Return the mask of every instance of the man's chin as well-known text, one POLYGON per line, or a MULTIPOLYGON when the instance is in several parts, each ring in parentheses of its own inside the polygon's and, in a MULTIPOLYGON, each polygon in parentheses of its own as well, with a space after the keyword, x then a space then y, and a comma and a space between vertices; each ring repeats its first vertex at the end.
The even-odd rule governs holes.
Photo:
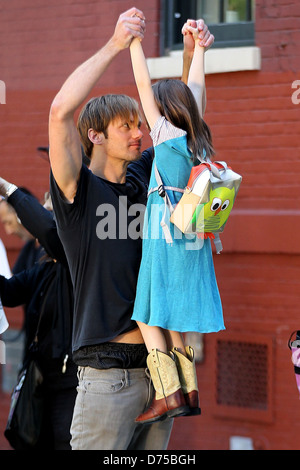
POLYGON ((131 161, 135 161, 140 159, 142 154, 141 149, 141 147, 136 147, 132 149, 131 154, 131 161))

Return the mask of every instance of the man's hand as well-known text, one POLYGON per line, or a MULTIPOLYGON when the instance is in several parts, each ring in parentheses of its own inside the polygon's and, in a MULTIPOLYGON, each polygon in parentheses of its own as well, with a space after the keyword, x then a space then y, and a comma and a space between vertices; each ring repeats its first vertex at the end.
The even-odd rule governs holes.
POLYGON ((127 48, 130 44, 133 38, 139 38, 141 41, 144 37, 145 27, 145 18, 143 12, 134 7, 121 14, 116 25, 113 37, 112 39, 114 43, 116 48, 120 50, 127 48))
POLYGON ((214 42, 214 36, 210 32, 208 28, 203 19, 193 20, 189 19, 184 25, 182 29, 182 33, 184 37, 184 48, 187 53, 191 53, 194 51, 195 43, 195 30, 199 31, 198 32, 199 45, 207 50, 211 47, 214 42))

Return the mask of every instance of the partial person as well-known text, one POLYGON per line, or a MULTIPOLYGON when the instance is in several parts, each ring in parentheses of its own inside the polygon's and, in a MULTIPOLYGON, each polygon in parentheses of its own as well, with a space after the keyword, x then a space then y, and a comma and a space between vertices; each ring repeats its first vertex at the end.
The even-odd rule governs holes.
POLYGON ((58 276, 59 264, 49 258, 36 264, 30 269, 14 275, 9 280, 0 275, 0 295, 3 306, 13 308, 25 304, 27 313, 26 334, 27 344, 22 368, 26 368, 31 346, 38 328, 38 349, 36 353, 36 358, 43 375, 43 392, 45 399, 45 412, 41 436, 34 450, 70 450, 70 428, 76 394, 77 376, 77 367, 66 354, 68 350, 63 350, 64 354, 59 354, 64 346, 61 342, 68 331, 65 317, 58 319, 58 313, 65 314, 69 312, 59 312, 59 303, 67 301, 68 292, 61 292, 60 277, 58 276))
MULTIPOLYGON (((7 189, 7 191, 2 191, 1 182, 0 178, 0 195, 4 197, 0 199, 0 220, 4 228, 7 235, 14 235, 23 241, 23 245, 12 268, 13 275, 17 273, 30 268, 40 259, 41 253, 41 248, 34 238, 25 228, 21 223, 13 207, 7 200, 11 193, 14 189, 16 185, 10 185, 7 189)), ((27 194, 31 194, 26 188, 22 188, 27 194)))
MULTIPOLYGON (((49 198, 45 202, 45 208, 40 204, 37 199, 14 184, 14 190, 9 192, 8 203, 13 206, 20 221, 45 250, 44 254, 38 263, 31 268, 15 275, 8 282, 0 277, 0 291, 4 305, 11 307, 25 304, 27 315, 25 325, 26 338, 23 364, 25 368, 29 355, 29 351, 39 323, 39 335, 37 359, 44 376, 44 390, 46 402, 46 411, 42 434, 36 449, 61 450, 70 450, 70 429, 76 395, 77 377, 77 368, 72 359, 71 344, 73 308, 73 290, 65 254, 58 235, 49 198)), ((7 193, 12 184, 0 177, 0 193, 7 193)))

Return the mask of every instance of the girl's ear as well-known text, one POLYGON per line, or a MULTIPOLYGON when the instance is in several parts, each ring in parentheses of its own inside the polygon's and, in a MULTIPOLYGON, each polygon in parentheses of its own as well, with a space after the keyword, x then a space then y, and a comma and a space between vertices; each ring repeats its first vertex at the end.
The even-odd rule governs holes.
POLYGON ((105 138, 103 133, 102 132, 98 132, 91 128, 88 131, 88 137, 91 142, 95 145, 101 145, 103 142, 105 138))

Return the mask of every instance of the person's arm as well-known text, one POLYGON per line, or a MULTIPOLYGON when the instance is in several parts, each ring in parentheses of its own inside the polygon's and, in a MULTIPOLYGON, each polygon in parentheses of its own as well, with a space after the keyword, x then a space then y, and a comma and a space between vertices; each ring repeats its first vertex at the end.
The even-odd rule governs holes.
POLYGON ((197 28, 197 20, 187 20, 187 21, 182 28, 183 42, 183 67, 181 80, 187 85, 189 72, 193 57, 195 45, 195 41, 192 33, 188 30, 188 26, 192 26, 193 28, 197 28))
POLYGON ((113 35, 106 45, 93 56, 77 68, 66 81, 52 103, 49 118, 49 135, 50 159, 53 175, 59 187, 67 200, 73 201, 76 192, 79 175, 82 164, 80 141, 74 121, 74 113, 85 100, 115 57, 124 49, 128 47, 133 37, 143 38, 144 18, 142 11, 132 8, 120 15, 113 35))
POLYGON ((197 28, 193 28, 189 27, 190 31, 194 33, 193 34, 195 41, 195 47, 192 61, 188 77, 187 85, 191 90, 193 94, 198 105, 199 113, 202 118, 205 110, 204 108, 206 104, 206 98, 204 101, 205 93, 205 81, 204 60, 204 56, 205 48, 202 46, 200 46, 200 41, 198 37, 198 32, 197 28))
POLYGON ((36 198, 26 193, 21 189, 11 183, 0 177, 0 195, 5 196, 10 188, 14 185, 14 190, 7 199, 7 201, 15 210, 22 224, 30 234, 39 241, 49 255, 54 259, 66 264, 65 252, 57 232, 56 224, 52 213, 43 207, 36 198))
MULTIPOLYGON (((196 20, 187 20, 182 29, 184 47, 183 54, 183 66, 182 81, 188 84, 190 69, 194 54, 195 44, 196 39, 201 48, 204 48, 204 52, 210 48, 214 42, 214 37, 209 31, 207 26, 202 19, 196 20), (190 28, 194 28, 191 31, 190 28)), ((198 94, 197 92, 195 97, 199 105, 199 111, 202 118, 205 112, 206 104, 206 98, 205 77, 203 77, 203 84, 202 93, 198 94), (201 95, 201 104, 198 100, 201 95)), ((204 66, 204 57, 203 59, 203 68, 204 66)))
POLYGON ((145 116, 149 125, 150 129, 152 129, 154 124, 161 115, 159 111, 155 101, 151 83, 151 79, 142 47, 141 41, 137 38, 132 40, 130 47, 130 51, 133 71, 136 84, 145 116))
POLYGON ((30 293, 31 293, 28 280, 30 276, 30 271, 24 271, 20 273, 12 276, 11 278, 7 279, 4 276, 0 276, 0 296, 3 306, 11 308, 26 304, 30 299, 30 293))
POLYGON ((22 224, 39 242, 51 258, 56 260, 66 265, 67 263, 63 246, 59 237, 55 220, 54 219, 53 212, 48 210, 34 197, 23 192, 22 189, 17 189, 8 199, 8 201, 14 208, 22 224))

